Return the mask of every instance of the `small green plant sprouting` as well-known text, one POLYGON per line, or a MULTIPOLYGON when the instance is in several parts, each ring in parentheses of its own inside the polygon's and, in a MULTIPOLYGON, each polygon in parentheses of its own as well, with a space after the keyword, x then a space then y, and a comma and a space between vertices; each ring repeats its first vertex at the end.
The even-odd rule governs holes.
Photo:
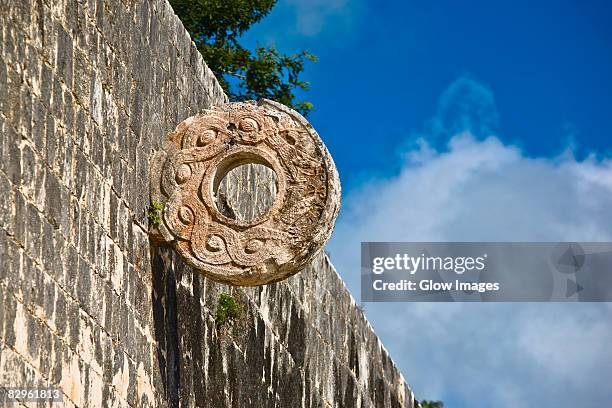
POLYGON ((218 326, 223 326, 227 321, 232 321, 240 317, 241 313, 241 307, 234 298, 230 295, 226 293, 222 293, 219 297, 216 310, 215 321, 218 326))
POLYGON ((164 208, 164 204, 154 200, 151 200, 147 213, 147 217, 149 221, 149 223, 155 226, 159 225, 161 222, 161 215, 164 208))

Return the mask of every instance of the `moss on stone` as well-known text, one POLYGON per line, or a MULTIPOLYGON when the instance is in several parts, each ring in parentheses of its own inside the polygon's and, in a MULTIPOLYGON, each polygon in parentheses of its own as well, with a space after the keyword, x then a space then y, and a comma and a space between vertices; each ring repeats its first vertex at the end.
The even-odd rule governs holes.
POLYGON ((242 312, 241 308, 237 301, 230 295, 226 293, 222 293, 219 297, 215 316, 215 321, 218 326, 223 326, 225 323, 233 321, 239 318, 242 312))
POLYGON ((156 201, 152 199, 150 203, 147 210, 147 217, 150 224, 156 226, 161 223, 161 215, 164 208, 164 204, 156 201))

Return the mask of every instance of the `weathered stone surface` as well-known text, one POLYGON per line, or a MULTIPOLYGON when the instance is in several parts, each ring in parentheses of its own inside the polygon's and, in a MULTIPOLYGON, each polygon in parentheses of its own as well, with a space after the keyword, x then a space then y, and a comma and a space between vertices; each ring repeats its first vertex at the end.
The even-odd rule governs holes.
MULTIPOLYGON (((302 116, 281 104, 266 100, 255 103, 231 103, 200 113, 181 122, 169 136, 151 167, 151 195, 154 202, 164 204, 162 222, 157 226, 165 240, 171 243, 188 263, 209 278, 234 285, 251 286, 280 281, 298 272, 314 258, 330 236, 340 203, 340 183, 333 161, 319 136, 302 116), (259 201, 263 201, 274 191, 270 207, 250 220, 240 215, 250 206, 258 208, 258 200, 248 200, 247 196, 230 199, 227 185, 220 191, 220 185, 230 171, 241 165, 265 165, 271 170, 267 184, 275 184, 274 188, 265 188, 259 201)), ((251 179, 245 179, 244 184, 236 185, 235 190, 247 190, 251 179)))
MULTIPOLYGON (((228 101, 166 0, 137 1, 13 0, 0 2, 0 387, 50 385, 61 389, 67 407, 414 407, 412 394, 324 254, 320 254, 303 272, 279 283, 257 288, 233 288, 208 280, 185 263, 173 249, 150 246, 145 208, 149 202, 149 164, 165 137, 183 119, 228 101), (221 327, 214 322, 217 303, 221 292, 231 293, 245 311, 240 319, 221 327)), ((229 190, 241 192, 243 176, 235 178, 229 190)))

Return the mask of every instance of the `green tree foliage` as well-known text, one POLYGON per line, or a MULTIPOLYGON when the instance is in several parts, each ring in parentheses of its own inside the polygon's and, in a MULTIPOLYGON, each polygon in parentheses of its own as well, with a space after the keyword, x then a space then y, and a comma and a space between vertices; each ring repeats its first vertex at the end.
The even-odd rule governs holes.
POLYGON ((277 0, 170 0, 172 7, 182 21, 210 68, 214 72, 230 99, 237 101, 262 98, 269 98, 291 107, 306 115, 313 106, 309 101, 295 101, 294 90, 308 90, 309 83, 300 79, 306 61, 316 62, 315 56, 306 51, 290 55, 282 54, 273 47, 256 46, 255 50, 248 50, 239 44, 240 37, 254 24, 258 22, 270 12, 277 0))
POLYGON ((420 402, 421 407, 424 408, 443 408, 444 406, 443 402, 439 401, 432 401, 424 400, 420 402))

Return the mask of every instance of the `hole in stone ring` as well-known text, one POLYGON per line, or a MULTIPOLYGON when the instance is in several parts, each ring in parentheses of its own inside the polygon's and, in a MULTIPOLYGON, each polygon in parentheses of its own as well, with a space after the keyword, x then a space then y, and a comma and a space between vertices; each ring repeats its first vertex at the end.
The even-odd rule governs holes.
POLYGON ((219 212, 229 218, 237 221, 250 222, 265 214, 273 204, 277 195, 278 183, 277 175, 270 164, 260 157, 253 154, 242 153, 232 156, 219 165, 214 178, 213 184, 214 202, 219 212))

